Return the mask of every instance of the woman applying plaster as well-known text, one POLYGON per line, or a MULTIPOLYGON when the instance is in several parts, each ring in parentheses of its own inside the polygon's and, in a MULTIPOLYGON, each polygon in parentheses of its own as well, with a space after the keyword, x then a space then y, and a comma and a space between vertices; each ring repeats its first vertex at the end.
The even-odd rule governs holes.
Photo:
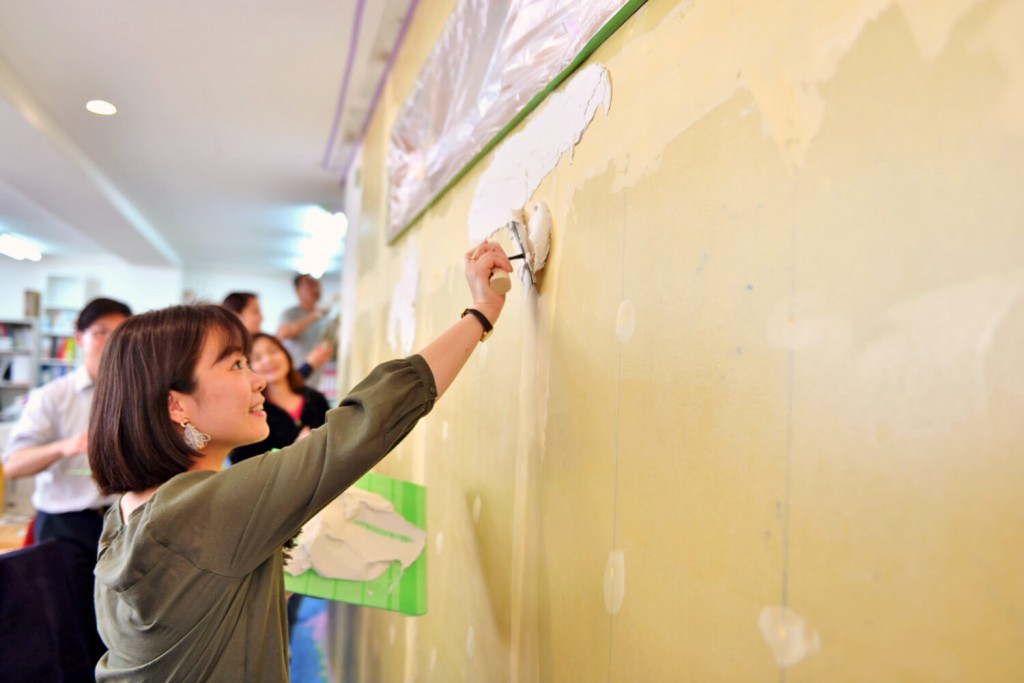
POLYGON ((492 269, 512 270, 498 244, 482 243, 465 254, 465 270, 476 312, 464 316, 417 355, 380 365, 329 414, 325 425, 289 447, 221 469, 230 449, 264 439, 268 433, 261 392, 266 382, 246 365, 249 338, 237 317, 218 306, 174 307, 144 314, 125 323, 109 340, 96 389, 89 435, 89 459, 101 491, 123 494, 105 517, 96 571, 96 596, 99 630, 109 649, 97 665, 97 681, 288 681, 282 549, 304 523, 393 449, 455 379, 487 328, 500 316, 504 301, 487 283, 492 269))

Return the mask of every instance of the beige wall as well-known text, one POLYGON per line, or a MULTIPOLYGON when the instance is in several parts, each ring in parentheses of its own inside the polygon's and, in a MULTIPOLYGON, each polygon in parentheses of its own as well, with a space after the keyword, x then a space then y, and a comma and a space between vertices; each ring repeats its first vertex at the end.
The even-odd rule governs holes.
MULTIPOLYGON (((363 681, 777 681, 810 681, 1024 681, 1024 507, 1018 501, 1024 477, 1024 4, 1018 0, 679 2, 650 1, 590 60, 609 69, 613 102, 535 192, 555 215, 552 254, 535 293, 513 288, 498 328, 433 412, 378 471, 424 484, 428 491, 429 614, 414 619, 369 609, 360 613, 354 665, 363 681)), ((423 3, 363 151, 361 214, 353 219, 354 337, 341 376, 350 383, 398 350, 388 342, 388 308, 405 259, 417 255, 416 348, 449 325, 469 302, 461 271, 468 211, 486 160, 394 245, 385 244, 387 130, 453 3, 423 3)))

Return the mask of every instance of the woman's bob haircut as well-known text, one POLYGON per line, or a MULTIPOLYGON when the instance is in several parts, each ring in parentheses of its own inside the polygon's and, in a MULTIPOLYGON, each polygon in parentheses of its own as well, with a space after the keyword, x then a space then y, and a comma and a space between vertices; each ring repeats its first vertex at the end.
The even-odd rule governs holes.
POLYGON ((287 360, 288 366, 287 379, 290 389, 298 394, 305 385, 305 378, 296 370, 292 357, 290 353, 276 336, 262 332, 252 335, 252 343, 254 347, 257 340, 264 339, 271 343, 283 353, 287 360))
POLYGON ((237 351, 248 356, 252 344, 249 335, 237 315, 221 306, 208 304, 172 306, 132 317, 118 326, 105 345, 96 380, 88 433, 88 454, 93 476, 102 492, 107 495, 144 490, 156 486, 189 469, 198 455, 185 444, 180 426, 172 422, 169 412, 169 391, 192 394, 198 386, 196 366, 208 337, 221 344, 220 358, 237 351))

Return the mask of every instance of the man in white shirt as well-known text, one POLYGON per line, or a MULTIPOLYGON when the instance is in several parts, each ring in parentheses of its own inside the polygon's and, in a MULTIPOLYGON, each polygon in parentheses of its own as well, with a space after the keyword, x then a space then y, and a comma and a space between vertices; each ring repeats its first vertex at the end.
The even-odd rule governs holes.
POLYGON ((76 345, 82 355, 82 365, 73 372, 52 381, 32 392, 20 418, 12 430, 3 453, 4 473, 9 478, 35 476, 35 486, 32 501, 37 513, 33 531, 37 542, 54 539, 59 543, 69 580, 74 606, 90 656, 97 662, 106 649, 97 633, 93 600, 94 570, 104 511, 114 500, 101 495, 90 474, 87 453, 87 433, 93 388, 102 352, 108 337, 132 312, 124 303, 100 297, 88 303, 79 314, 76 323, 76 345))

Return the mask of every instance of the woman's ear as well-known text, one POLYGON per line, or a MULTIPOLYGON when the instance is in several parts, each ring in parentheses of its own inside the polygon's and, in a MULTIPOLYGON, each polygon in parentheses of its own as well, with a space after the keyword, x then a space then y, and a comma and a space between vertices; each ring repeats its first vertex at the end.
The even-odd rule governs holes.
POLYGON ((172 390, 168 392, 168 406, 169 416, 172 422, 180 425, 186 416, 181 400, 182 396, 179 392, 172 390))

